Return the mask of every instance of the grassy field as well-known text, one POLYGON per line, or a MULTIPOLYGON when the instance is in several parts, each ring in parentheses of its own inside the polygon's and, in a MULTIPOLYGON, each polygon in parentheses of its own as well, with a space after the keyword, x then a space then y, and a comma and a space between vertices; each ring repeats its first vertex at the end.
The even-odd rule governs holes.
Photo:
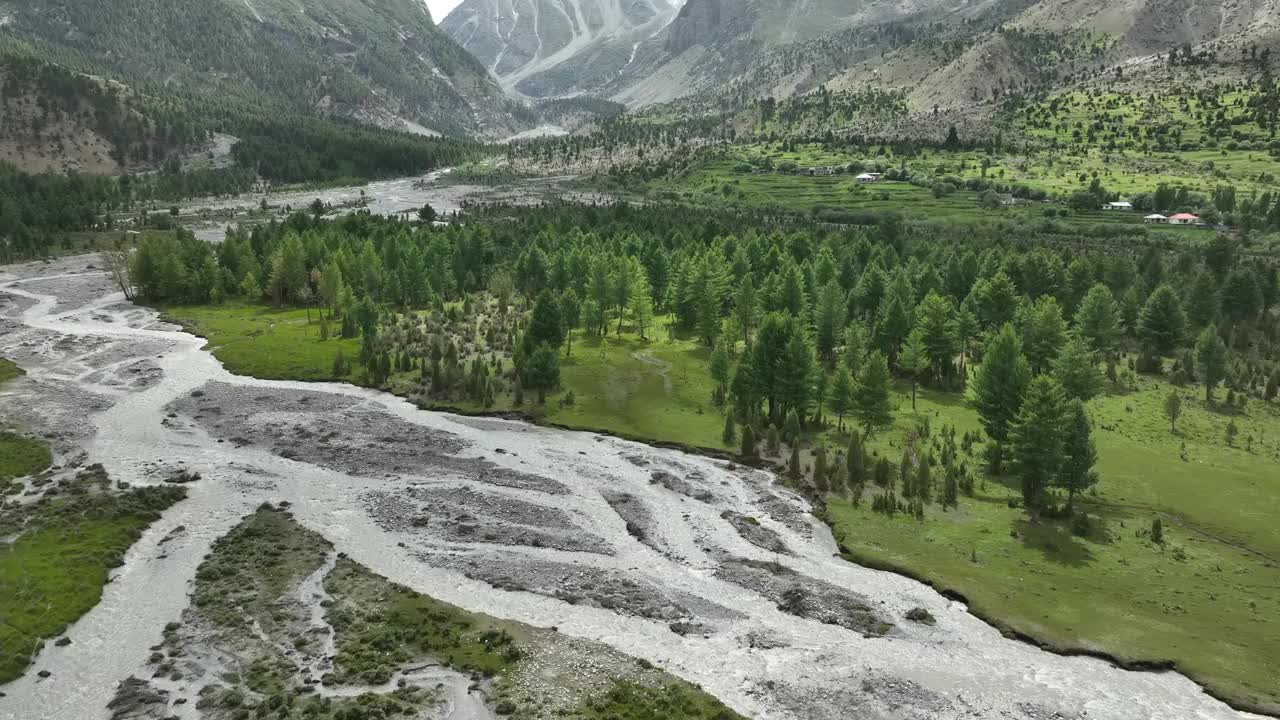
POLYGON ((643 340, 631 333, 604 339, 596 338, 578 341, 572 356, 562 362, 562 383, 566 392, 571 390, 575 397, 574 405, 561 407, 555 398, 549 400, 543 416, 547 421, 574 428, 605 429, 628 436, 706 447, 721 447, 722 418, 711 401, 714 384, 705 369, 709 353, 698 343, 687 340, 643 340))
POLYGON ((88 472, 61 489, 60 493, 32 505, 11 505, 0 511, 0 537, 15 538, 0 544, 0 668, 0 684, 19 678, 45 640, 56 635, 98 603, 110 569, 119 565, 126 550, 163 509, 180 499, 185 491, 172 487, 135 489, 121 493, 108 492, 106 476, 100 470, 88 472))
MULTIPOLYGON (((852 210, 897 210, 911 217, 946 218, 960 221, 1028 214, 1039 217, 1046 204, 988 210, 979 207, 975 193, 961 190, 939 199, 930 190, 905 183, 884 182, 861 186, 848 174, 816 176, 768 172, 755 175, 738 168, 752 158, 769 157, 775 166, 792 162, 798 167, 842 167, 852 163, 908 168, 916 178, 986 178, 999 183, 1024 185, 1061 198, 1088 187, 1096 176, 1106 189, 1127 198, 1142 192, 1153 192, 1161 183, 1209 195, 1219 185, 1235 185, 1241 198, 1267 191, 1279 191, 1280 164, 1264 150, 1219 148, 1190 150, 1108 150, 1094 146, 1052 151, 1010 150, 992 155, 980 150, 925 150, 913 156, 894 156, 889 148, 870 147, 855 151, 829 150, 817 144, 784 149, 780 142, 734 146, 679 178, 652 181, 649 190, 657 197, 712 204, 775 208, 807 214, 817 204, 852 210)), ((1069 223, 1121 222, 1140 223, 1141 213, 1069 213, 1062 220, 1069 223)), ((1152 228, 1156 231, 1194 231, 1188 228, 1152 228)))
POLYGON ((0 384, 24 375, 22 369, 14 363, 6 358, 0 357, 0 384))
MULTIPOLYGON (((1273 481, 1280 463, 1280 407, 1258 401, 1230 415, 1204 405, 1202 388, 1184 387, 1184 412, 1174 433, 1161 412, 1169 384, 1141 376, 1133 387, 1091 402, 1102 480, 1095 493, 1082 499, 1095 524, 1085 537, 1054 520, 1031 525, 1008 501, 1020 496, 1013 480, 988 477, 958 511, 944 513, 932 505, 923 524, 903 516, 889 518, 833 497, 826 517, 855 561, 902 570, 965 595, 983 616, 1057 647, 1103 651, 1128 660, 1172 661, 1225 698, 1262 709, 1280 709, 1280 657, 1274 651, 1280 642, 1280 535, 1274 531, 1274 509, 1280 506, 1280 486, 1273 481), (1157 516, 1165 523, 1166 542, 1160 547, 1143 535, 1157 516), (1233 448, 1225 445, 1225 427, 1233 421, 1240 430, 1233 448)), ((724 415, 712 403, 705 349, 693 340, 669 339, 661 323, 647 341, 629 333, 604 339, 576 337, 571 357, 562 360, 562 391, 549 397, 545 406, 513 407, 510 394, 500 395, 493 411, 519 410, 547 423, 720 449, 724 415)), ((170 309, 171 317, 197 317, 215 352, 233 372, 299 379, 327 378, 337 341, 320 342, 299 311, 282 313, 258 307, 230 305, 218 308, 170 309)), ((894 429, 872 437, 871 449, 898 463, 908 430, 927 417, 935 432, 949 424, 962 433, 979 429, 977 414, 963 396, 922 391, 914 416, 905 388, 898 388, 894 429)), ((391 388, 405 394, 413 387, 415 373, 392 377, 391 388)), ((816 440, 838 449, 848 438, 829 430, 816 440)), ((483 409, 471 403, 445 403, 468 412, 483 409)))
MULTIPOLYGON (((575 337, 571 356, 562 359, 562 393, 540 407, 531 401, 522 408, 514 408, 510 393, 500 396, 491 411, 521 410, 544 421, 575 428, 604 429, 631 436, 708 447, 721 447, 722 419, 710 402, 714 385, 704 370, 709 352, 696 341, 666 338, 666 331, 656 326, 649 335, 665 338, 645 340, 630 332, 604 339, 575 337), (570 389, 576 398, 571 406, 559 402, 570 389)), ((169 306, 161 309, 169 319, 208 339, 208 348, 231 372, 263 378, 312 381, 332 379, 333 356, 341 349, 351 363, 357 363, 359 340, 320 339, 314 312, 309 326, 304 310, 274 308, 266 305, 229 304, 218 306, 169 306)), ((394 374, 388 383, 393 390, 405 395, 416 378, 417 372, 394 374)), ((441 403, 467 411, 482 411, 480 405, 460 400, 441 403)), ((362 373, 357 370, 342 379, 360 382, 362 373)))
POLYGON ((16 478, 38 474, 48 468, 53 461, 47 443, 10 432, 0 432, 0 484, 16 478))
MULTIPOLYGON (((931 509, 923 523, 901 516, 891 518, 840 498, 829 501, 827 519, 854 561, 900 570, 964 595, 977 613, 1052 646, 1103 651, 1126 660, 1170 660, 1222 697, 1271 712, 1280 711, 1280 654, 1280 570, 1277 566, 1278 539, 1270 512, 1280 505, 1280 485, 1276 484, 1280 414, 1274 406, 1255 405, 1236 423, 1259 438, 1251 450, 1226 448, 1221 431, 1228 419, 1205 408, 1194 388, 1187 391, 1178 433, 1174 435, 1159 411, 1169 386, 1145 379, 1137 392, 1100 398, 1091 403, 1102 480, 1096 492, 1081 503, 1095 520, 1086 536, 1075 535, 1065 522, 1047 520, 1031 524, 1022 511, 1008 507, 1020 494, 1012 482, 987 478, 973 499, 962 499, 959 510, 946 513, 931 509), (1157 516, 1165 526, 1164 546, 1153 544, 1146 533, 1157 516)), ((961 433, 978 429, 976 414, 955 396, 924 393, 918 402, 919 414, 930 419, 933 427, 954 424, 961 433)), ((907 428, 915 423, 904 395, 896 428, 872 444, 896 463, 907 428)))
MULTIPOLYGON (((0 496, 13 489, 20 489, 20 485, 8 483, 13 479, 38 474, 48 468, 52 462, 52 457, 48 446, 45 442, 0 428, 0 496)), ((0 385, 24 375, 22 369, 11 361, 0 357, 0 385)))
POLYGON ((306 310, 277 308, 267 305, 229 303, 221 306, 167 306, 159 308, 168 319, 209 340, 208 349, 233 372, 268 379, 283 379, 313 381, 332 379, 333 359, 340 348, 353 362, 361 350, 359 340, 332 338, 322 342, 317 312, 312 311, 309 325, 306 310))

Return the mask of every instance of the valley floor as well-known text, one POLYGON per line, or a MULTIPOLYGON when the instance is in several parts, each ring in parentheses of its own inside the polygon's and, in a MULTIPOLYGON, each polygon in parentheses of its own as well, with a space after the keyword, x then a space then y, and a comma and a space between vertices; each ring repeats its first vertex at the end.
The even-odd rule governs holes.
MULTIPOLYGON (((1096 493, 1081 500, 1094 522, 1087 534, 1075 534, 1067 521, 1028 522, 1024 512, 1009 505, 1021 496, 1013 481, 990 477, 952 513, 931 506, 924 522, 872 512, 867 501, 855 507, 847 497, 827 497, 825 517, 850 560, 874 567, 890 568, 963 595, 977 612, 1002 627, 1062 651, 1092 651, 1139 663, 1172 663, 1232 703, 1274 713, 1280 709, 1280 658, 1273 649, 1280 646, 1280 551, 1270 509, 1280 506, 1280 489, 1271 481, 1280 462, 1280 407, 1255 401, 1242 412, 1205 407, 1202 388, 1184 388, 1184 414, 1173 432, 1161 411, 1171 386, 1162 380, 1140 375, 1131 388, 1116 387, 1090 404, 1099 449, 1101 481, 1096 493), (1146 535, 1156 516, 1164 520, 1165 544, 1154 545, 1146 535), (1223 441, 1226 425, 1234 420, 1240 431, 1233 447, 1223 441)), ((470 402, 416 398, 417 372, 393 375, 388 387, 429 407, 433 403, 474 413, 513 411, 558 426, 603 431, 644 441, 734 451, 722 441, 723 413, 711 401, 714 385, 706 371, 707 350, 695 341, 669 337, 660 323, 645 340, 631 332, 600 338, 576 338, 562 365, 562 390, 543 405, 513 406, 511 394, 500 395, 491 409, 470 402)), ((338 346, 351 358, 359 352, 357 340, 319 340, 317 323, 308 323, 305 311, 232 306, 168 309, 169 317, 208 337, 211 351, 233 372, 280 379, 327 380, 338 346)), ((950 425, 960 434, 980 429, 976 413, 962 395, 921 391, 913 413, 909 388, 903 385, 894 396, 896 426, 872 437, 871 450, 897 464, 908 434, 926 419, 935 433, 950 425)), ((815 441, 837 451, 848 444, 848 435, 829 428, 815 441)), ((790 451, 785 448, 770 460, 781 467, 790 451)), ((981 460, 970 453, 962 458, 974 468, 981 460)))
MULTIPOLYGON (((343 661, 362 657, 360 647, 344 645, 344 631, 382 648, 418 648, 437 631, 420 624, 416 635, 385 636, 369 625, 383 607, 372 601, 358 617, 341 618, 343 603, 382 582, 359 567, 407 590, 377 586, 377 598, 413 590, 471 613, 547 628, 638 658, 702 687, 735 711, 757 718, 924 717, 1096 718, 1243 718, 1177 673, 1123 672, 1098 659, 1061 657, 1006 639, 959 604, 910 579, 844 562, 828 529, 811 517, 809 505, 764 472, 597 435, 422 411, 385 393, 344 385, 267 381, 234 375, 201 348, 204 342, 159 321, 153 311, 128 305, 82 257, 9 269, 0 278, 0 351, 29 372, 15 393, 38 393, 39 401, 5 409, 35 431, 57 425, 53 449, 60 457, 82 447, 115 480, 146 488, 182 476, 189 496, 162 515, 128 552, 97 605, 36 656, 32 671, 4 687, 0 718, 103 718, 127 676, 150 680, 161 693, 157 713, 214 717, 221 711, 202 694, 244 683, 247 699, 286 714, 311 703, 294 672, 213 673, 187 631, 200 626, 187 607, 306 667, 326 633, 290 635, 316 619, 315 596, 331 596, 326 619, 337 651, 334 669, 379 681, 384 665, 343 661), (266 505, 287 511, 300 528, 261 545, 253 561, 231 560, 232 537, 284 516, 261 517, 266 505), (280 611, 254 618, 256 604, 292 592, 312 614, 280 611), (300 541, 285 574, 256 575, 300 541), (265 589, 224 606, 219 606, 258 583, 265 589)), ((670 717, 726 717, 707 699, 646 699, 645 691, 625 688, 594 697, 584 717, 670 717)), ((632 347, 663 389, 684 382, 664 349, 632 347)), ((465 670, 467 645, 432 642, 431 648, 465 670)), ((490 650, 507 644, 491 635, 490 650)))

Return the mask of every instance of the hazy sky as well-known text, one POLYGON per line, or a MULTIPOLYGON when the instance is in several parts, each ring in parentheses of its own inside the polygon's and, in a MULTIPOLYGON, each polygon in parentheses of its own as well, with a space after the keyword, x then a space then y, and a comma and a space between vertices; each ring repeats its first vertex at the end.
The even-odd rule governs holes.
POLYGON ((437 23, 443 20, 451 10, 461 2, 461 0, 426 0, 426 3, 429 8, 433 18, 437 23))

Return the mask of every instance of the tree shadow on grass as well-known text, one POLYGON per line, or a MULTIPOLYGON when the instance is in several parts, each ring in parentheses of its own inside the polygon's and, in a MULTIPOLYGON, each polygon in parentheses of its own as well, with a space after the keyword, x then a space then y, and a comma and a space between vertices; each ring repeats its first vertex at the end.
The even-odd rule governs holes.
POLYGON ((1063 521, 1043 519, 1034 523, 1026 519, 1015 520, 1013 526, 1024 546, 1040 551, 1046 560, 1070 567, 1083 567, 1092 563, 1096 558, 1086 545, 1073 535, 1068 524, 1063 521))

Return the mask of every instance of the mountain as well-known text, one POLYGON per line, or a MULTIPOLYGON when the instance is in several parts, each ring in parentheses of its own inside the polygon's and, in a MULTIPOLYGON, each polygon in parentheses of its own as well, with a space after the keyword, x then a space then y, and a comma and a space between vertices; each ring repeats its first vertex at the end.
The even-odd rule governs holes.
POLYGON ((985 104, 1016 93, 1053 88, 1085 79, 1105 68, 1139 75, 1154 68, 1161 70, 1160 82, 1232 81, 1251 71, 1246 63, 1220 63, 1168 75, 1167 53, 1175 49, 1215 58, 1236 58, 1253 48, 1275 47, 1280 36, 1280 0, 906 0, 688 0, 670 24, 649 42, 643 44, 628 67, 602 91, 633 110, 679 100, 684 112, 708 112, 767 98, 786 99, 824 88, 855 93, 868 90, 903 93, 913 111, 958 109, 985 104))
POLYGON ((46 59, 75 70, 101 71, 141 92, 189 97, 216 103, 237 102, 323 116, 337 117, 422 133, 448 133, 497 137, 528 124, 485 68, 436 27, 422 0, 57 0, 0 0, 0 41, 27 43, 46 59))
MULTIPOLYGON (((912 19, 925 14, 938 18, 964 9, 971 13, 991 0, 689 0, 655 42, 645 46, 625 75, 609 87, 614 99, 631 107, 641 107, 703 93, 719 93, 744 76, 758 71, 762 60, 778 51, 849 30, 871 28, 912 19)), ((812 59, 821 62, 822 54, 812 59)))
POLYGON ((682 0, 465 0, 441 23, 441 28, 499 78, 504 87, 528 98, 559 98, 584 93, 595 93, 626 74, 641 47, 662 32, 675 16, 682 0))

